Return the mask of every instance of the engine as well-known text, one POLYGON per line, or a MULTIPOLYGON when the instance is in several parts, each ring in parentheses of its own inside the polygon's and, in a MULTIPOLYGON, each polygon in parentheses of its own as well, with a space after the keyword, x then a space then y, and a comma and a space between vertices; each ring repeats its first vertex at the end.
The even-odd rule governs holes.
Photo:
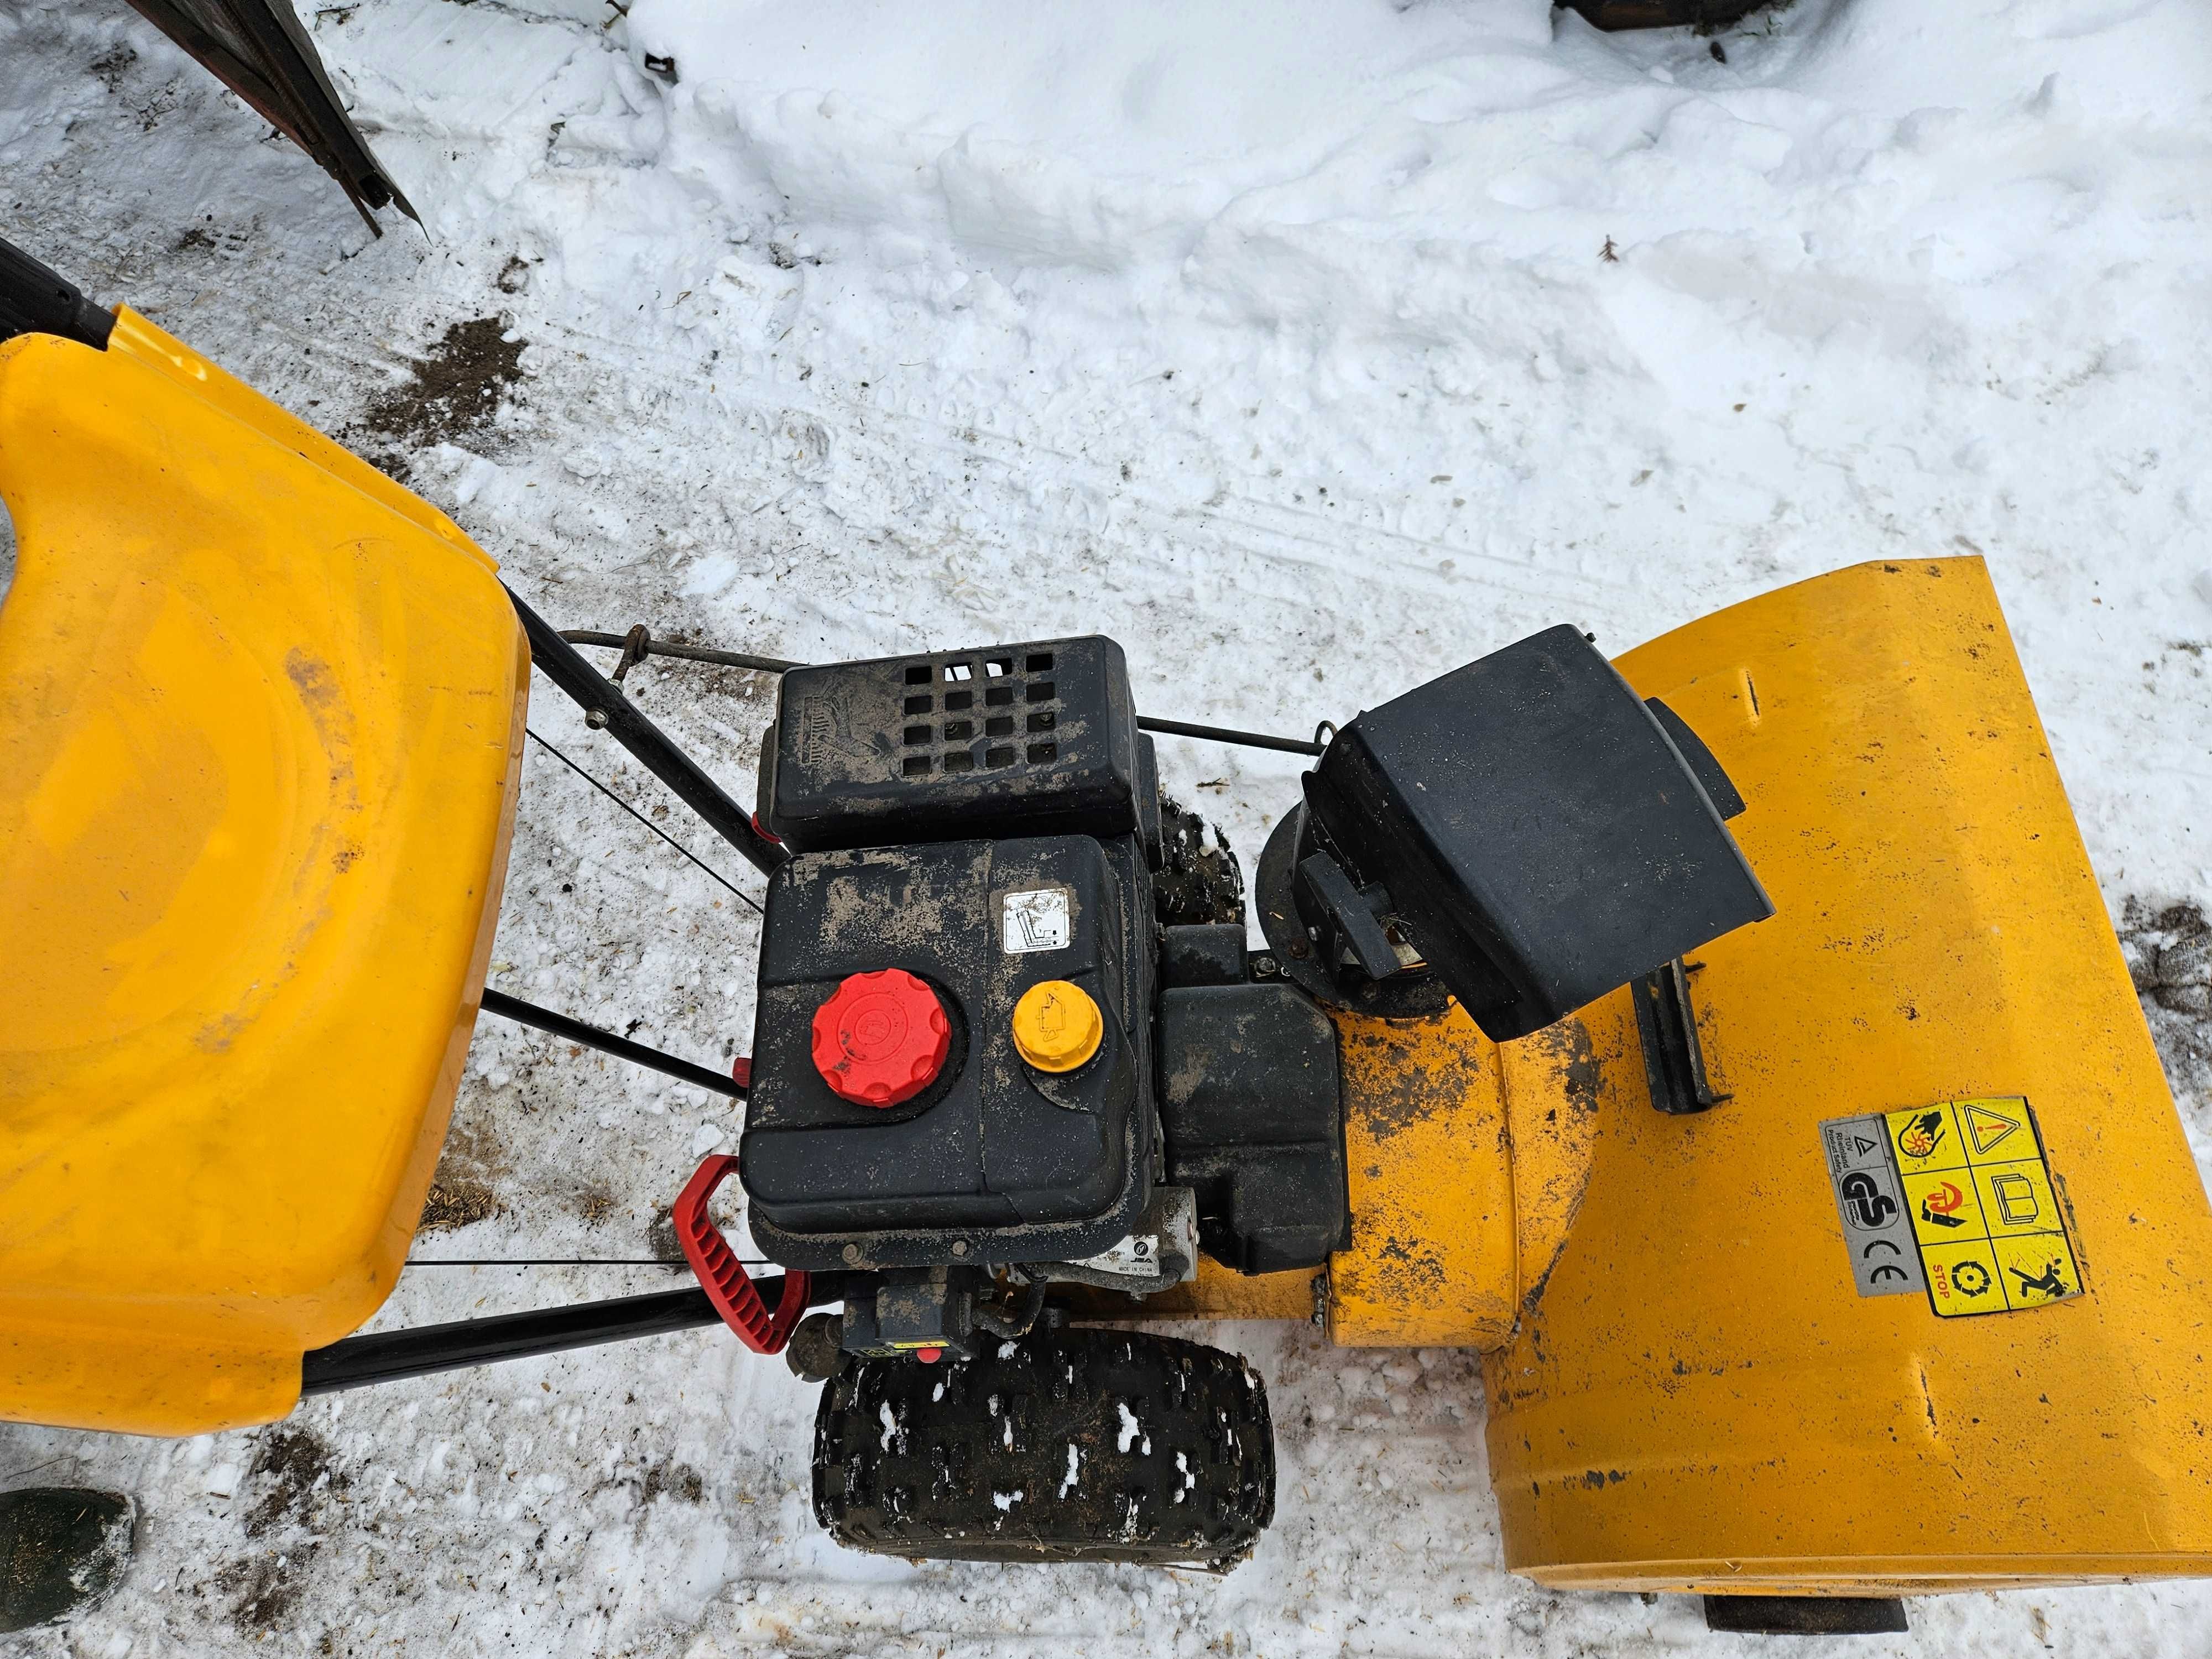
POLYGON ((754 1239, 783 1267, 848 1275, 837 1344, 847 1354, 953 1356, 1026 1329, 1055 1281, 1151 1294, 1192 1277, 1201 1253, 1241 1273, 1322 1267, 1350 1225, 1334 1007, 1432 1012, 1455 996, 1495 1038, 1522 1035, 1767 909, 1720 817, 1734 795, 1702 744, 1662 707, 1641 703, 1580 634, 1553 629, 1363 714, 1333 738, 1261 861, 1259 896, 1269 951, 1249 951, 1241 898, 1195 921, 1181 902, 1191 843, 1164 829, 1152 738, 1139 727, 1121 647, 1097 636, 790 670, 763 745, 758 823, 792 854, 769 884, 742 1169, 754 1239))

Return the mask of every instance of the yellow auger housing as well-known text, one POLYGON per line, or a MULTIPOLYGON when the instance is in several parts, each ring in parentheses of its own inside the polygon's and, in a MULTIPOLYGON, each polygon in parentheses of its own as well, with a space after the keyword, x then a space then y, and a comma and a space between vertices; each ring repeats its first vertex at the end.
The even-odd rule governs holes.
MULTIPOLYGON (((1181 1288, 1098 1303, 1115 1317, 1324 1319, 1334 1342, 1481 1350, 1506 1565, 1555 1587, 1865 1595, 2212 1571, 2209 1211, 1986 571, 1978 559, 1861 564, 1735 606, 1628 653, 1618 670, 1701 737, 1746 804, 1732 832, 1774 912, 1528 1036, 1495 1042, 1459 1007, 1402 1019, 1335 1010, 1351 1229, 1324 1270, 1242 1276, 1207 1262, 1181 1288)), ((46 332, 0 343, 0 483, 20 548, 0 623, 0 926, 11 970, 0 1009, 0 1419, 177 1435, 272 1419, 299 1397, 303 1357, 358 1327, 388 1294, 412 1237, 480 1000, 514 810, 532 641, 563 689, 632 712, 533 616, 524 629, 489 561, 443 517, 125 310, 104 349, 46 332)), ((1048 1082, 1079 1073, 1100 1040, 1037 1017, 1021 1030, 1048 1082)), ((782 1342, 809 1295, 794 1267, 773 1322, 737 1267, 720 1287, 782 1342)), ((636 1046, 502 998, 512 1016, 629 1052, 636 1046)), ((1059 888, 1012 896, 1053 904, 1040 951, 1081 924, 1059 888)), ((661 771, 686 799, 728 805, 702 773, 661 771)))
MULTIPOLYGON (((1341 1013, 1354 1237, 1327 1272, 1327 1324, 1339 1344, 1464 1346, 1485 1352, 1489 1450, 1508 1567, 1559 1589, 1875 1595, 2212 1572, 2211 1213, 1984 566, 1964 558, 1862 564, 1734 606, 1628 653, 1617 665, 1639 693, 1665 699, 1710 744, 1748 804, 1731 826, 1778 913, 1704 946, 1686 965, 1687 1005, 1715 1105, 1691 1114, 1658 1110, 1632 986, 1528 1038, 1493 1045, 1460 1012, 1399 1023, 1341 1013)), ((1305 1274, 1241 1279, 1209 1267, 1157 1316, 1292 1318, 1312 1304, 1305 1274)))
POLYGON ((2211 1213, 1991 585, 1979 559, 1867 563, 1735 606, 1632 651, 1619 665, 1640 691, 1663 696, 1706 737, 1751 804, 1734 827, 1778 913, 1703 950, 1692 983, 1699 1039, 1729 1098, 1695 1116, 1651 1111, 1627 993, 1581 1015, 1599 1130, 1571 1237, 1546 1279, 1526 1282, 1522 1322, 1486 1361, 1490 1449, 1510 1568, 1559 1587, 1905 1592, 2212 1571, 2211 1213))

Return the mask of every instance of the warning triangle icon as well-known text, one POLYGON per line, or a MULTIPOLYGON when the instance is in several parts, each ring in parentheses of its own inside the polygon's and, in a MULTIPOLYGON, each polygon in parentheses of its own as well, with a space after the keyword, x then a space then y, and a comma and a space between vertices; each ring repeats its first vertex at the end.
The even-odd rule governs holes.
POLYGON ((2021 1121, 1979 1103, 1969 1103, 1963 1106, 1960 1114, 1976 1155, 1986 1155, 2022 1127, 2021 1121))

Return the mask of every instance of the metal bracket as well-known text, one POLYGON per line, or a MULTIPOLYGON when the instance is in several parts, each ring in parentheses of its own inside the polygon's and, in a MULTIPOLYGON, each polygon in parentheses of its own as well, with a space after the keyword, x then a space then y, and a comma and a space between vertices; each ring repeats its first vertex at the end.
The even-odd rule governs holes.
POLYGON ((1704 965, 1676 959, 1632 986, 1652 1105, 1669 1115, 1702 1113, 1733 1097, 1716 1087, 1708 1070, 1691 995, 1690 977, 1704 965))
POLYGON ((1901 1599, 1850 1596, 1706 1595, 1703 1598, 1708 1630, 1726 1633, 1779 1635, 1872 1635, 1907 1633, 1910 1626, 1901 1599))

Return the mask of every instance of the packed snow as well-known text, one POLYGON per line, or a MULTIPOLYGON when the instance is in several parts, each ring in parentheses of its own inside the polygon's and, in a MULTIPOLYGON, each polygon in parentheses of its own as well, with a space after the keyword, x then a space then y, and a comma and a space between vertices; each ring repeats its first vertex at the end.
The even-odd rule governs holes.
MULTIPOLYGON (((324 176, 117 1, 0 0, 0 230, 109 301, 126 301, 452 510, 557 626, 653 629, 798 659, 1104 631, 1123 641, 1147 712, 1299 735, 1546 624, 1576 621, 1613 651, 1777 584, 1872 557, 1976 551, 1990 561, 2116 921, 2129 929, 2201 1164, 2212 1165, 2212 1042, 2200 984, 2157 977, 2212 890, 2212 548, 2211 356, 2212 12, 2187 0, 1808 0, 1720 33, 1600 34, 1541 0, 1127 0, 1116 6, 638 0, 625 20, 593 0, 361 0, 301 10, 359 124, 427 220, 372 240, 324 176)), ((1766 1644, 1707 1634, 1693 1599, 1552 1594, 1503 1572, 1470 1355, 1334 1352, 1303 1327, 1218 1328, 1267 1379, 1281 1445, 1279 1518, 1252 1560, 1225 1577, 1110 1567, 921 1566, 842 1551, 816 1529, 805 1492, 813 1389, 708 1331, 310 1401, 282 1426, 173 1443, 0 1427, 0 1482, 116 1486, 146 1516, 123 1589, 74 1626, 15 1640, 24 1654, 368 1653, 885 1656, 1742 1653, 1766 1644)), ((748 1048, 754 915, 533 744, 491 982, 714 1064, 748 1048)), ((422 1259, 672 1257, 664 1210, 698 1154, 735 1136, 724 1103, 488 1022, 477 1038, 422 1259)), ((2185 1583, 1919 1599, 1911 1636, 1790 1645, 1796 1655, 2199 1654, 2212 1590, 2185 1583)), ((644 706, 743 794, 772 690, 760 677, 650 661, 629 678, 644 706)), ((416 1267, 380 1327, 666 1287, 663 1268, 416 1267)), ((1165 781, 1252 856, 1297 788, 1291 759, 1164 740, 1165 781)), ((751 894, 758 882, 550 696, 532 725, 751 894)))

